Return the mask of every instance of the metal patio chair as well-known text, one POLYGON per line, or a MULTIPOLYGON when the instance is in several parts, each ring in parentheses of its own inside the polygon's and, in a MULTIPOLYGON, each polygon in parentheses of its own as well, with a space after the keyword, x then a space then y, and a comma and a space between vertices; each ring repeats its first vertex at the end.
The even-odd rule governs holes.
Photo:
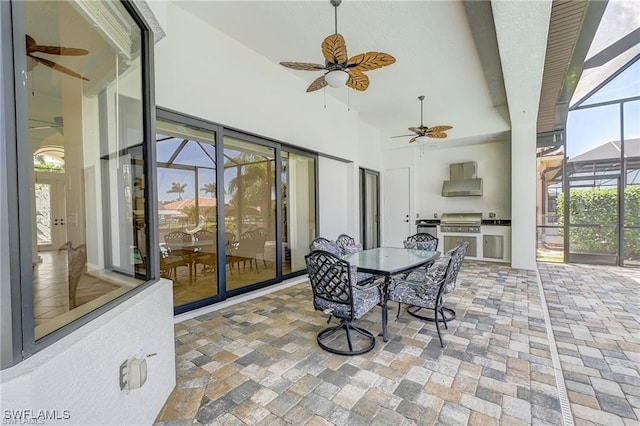
POLYGON ((357 355, 371 351, 375 346, 375 336, 369 331, 354 325, 354 321, 359 319, 381 302, 380 288, 376 285, 362 287, 353 285, 356 274, 356 267, 329 252, 318 250, 305 256, 308 274, 313 293, 313 302, 315 310, 322 311, 329 316, 329 322, 332 316, 340 318, 340 324, 320 331, 317 337, 317 341, 320 347, 329 352, 342 355, 357 355), (344 332, 344 339, 332 336, 339 332, 344 332))

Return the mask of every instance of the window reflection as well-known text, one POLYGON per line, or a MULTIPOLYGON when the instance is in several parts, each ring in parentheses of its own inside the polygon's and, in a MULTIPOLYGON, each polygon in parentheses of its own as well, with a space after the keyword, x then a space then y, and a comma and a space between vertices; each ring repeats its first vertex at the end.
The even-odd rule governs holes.
POLYGON ((36 340, 126 292, 147 280, 144 176, 141 59, 141 32, 121 3, 97 3, 90 8, 84 3, 62 1, 32 1, 23 3, 27 60, 29 144, 33 160, 31 176, 34 279, 33 287, 36 340), (57 46, 62 54, 44 46, 57 46))
POLYGON ((281 184, 282 188, 283 234, 283 248, 282 265, 284 274, 300 271, 306 269, 304 256, 309 253, 309 245, 316 235, 315 198, 315 159, 311 157, 283 151, 282 156, 282 171, 281 184))
POLYGON ((275 257, 276 249, 275 180, 275 149, 226 136, 224 140, 225 145, 224 154, 225 159, 224 170, 226 256, 227 268, 227 289, 233 290, 271 279, 276 278, 275 257))
POLYGON ((166 120, 157 120, 157 142, 158 210, 160 265, 161 276, 174 282, 174 304, 178 306, 214 296, 218 294, 217 270, 217 242, 216 155, 215 132, 176 123, 166 120))

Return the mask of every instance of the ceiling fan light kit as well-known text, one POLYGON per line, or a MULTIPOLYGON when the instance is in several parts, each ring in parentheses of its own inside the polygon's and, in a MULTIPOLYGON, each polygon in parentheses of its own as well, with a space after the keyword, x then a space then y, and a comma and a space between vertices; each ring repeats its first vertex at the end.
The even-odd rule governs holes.
POLYGON ((394 56, 381 52, 367 52, 348 58, 346 44, 344 38, 337 30, 337 8, 343 0, 329 0, 335 11, 335 32, 325 38, 321 45, 323 55, 325 59, 324 65, 320 64, 295 62, 279 62, 283 66, 296 70, 315 71, 325 70, 327 72, 312 82, 306 91, 311 92, 327 86, 337 88, 346 85, 351 88, 360 91, 366 90, 369 85, 369 79, 363 72, 393 64, 395 60, 394 56))
POLYGON ((333 88, 338 88, 344 86, 347 82, 349 78, 349 74, 345 71, 341 70, 335 70, 327 73, 324 78, 328 85, 333 88))

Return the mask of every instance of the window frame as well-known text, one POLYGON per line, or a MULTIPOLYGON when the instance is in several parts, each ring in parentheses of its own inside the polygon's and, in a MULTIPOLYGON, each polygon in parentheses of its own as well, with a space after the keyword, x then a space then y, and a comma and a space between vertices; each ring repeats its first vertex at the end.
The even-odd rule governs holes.
MULTIPOLYGON (((12 0, 7 2, 0 2, 0 28, 3 40, 10 41, 2 44, 2 108, 4 126, 0 149, 4 149, 6 156, 6 173, 1 177, 7 181, 7 213, 9 248, 10 282, 1 284, 8 285, 11 296, 9 304, 3 297, 2 309, 9 309, 11 318, 11 338, 3 335, 0 343, 3 355, 0 370, 17 364, 140 293, 159 281, 159 255, 153 251, 148 251, 146 281, 122 295, 39 339, 35 340, 35 323, 33 295, 32 241, 31 218, 31 184, 30 171, 33 161, 29 149, 28 138, 27 109, 28 87, 26 83, 26 56, 24 18, 24 6, 21 1, 12 0), (4 356, 10 352, 11 357, 4 356)), ((140 10, 131 0, 120 0, 123 7, 140 29, 141 43, 141 83, 142 119, 144 140, 142 144, 144 163, 145 183, 145 212, 147 226, 154 231, 147 233, 145 241, 149 248, 157 244, 157 211, 156 182, 153 172, 155 168, 155 110, 153 56, 153 32, 140 10)))

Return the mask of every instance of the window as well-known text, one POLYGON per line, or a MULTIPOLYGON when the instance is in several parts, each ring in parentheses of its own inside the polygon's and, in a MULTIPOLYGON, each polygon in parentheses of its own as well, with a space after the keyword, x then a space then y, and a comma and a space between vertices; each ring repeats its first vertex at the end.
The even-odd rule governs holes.
POLYGON ((14 219, 21 248, 19 282, 12 283, 20 288, 22 306, 12 305, 13 318, 21 317, 22 350, 27 356, 69 332, 61 329, 80 319, 85 322, 107 309, 108 304, 155 278, 148 248, 154 225, 148 201, 150 132, 148 72, 149 33, 132 6, 116 2, 33 1, 12 3, 14 39, 22 41, 14 47, 17 78, 26 76, 26 86, 16 93, 17 128, 18 189, 19 209, 14 219))

